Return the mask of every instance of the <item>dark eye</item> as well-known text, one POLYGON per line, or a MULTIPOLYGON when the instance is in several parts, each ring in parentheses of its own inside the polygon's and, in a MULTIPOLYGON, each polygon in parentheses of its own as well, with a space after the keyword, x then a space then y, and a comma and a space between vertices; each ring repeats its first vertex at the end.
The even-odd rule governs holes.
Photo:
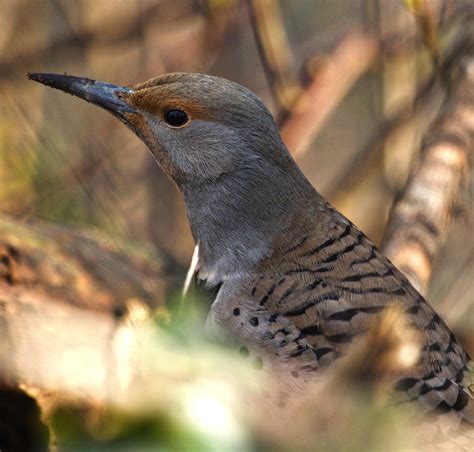
POLYGON ((173 110, 168 110, 165 114, 165 120, 167 124, 173 127, 178 127, 182 126, 188 121, 188 117, 186 113, 184 111, 177 109, 171 109, 173 110))

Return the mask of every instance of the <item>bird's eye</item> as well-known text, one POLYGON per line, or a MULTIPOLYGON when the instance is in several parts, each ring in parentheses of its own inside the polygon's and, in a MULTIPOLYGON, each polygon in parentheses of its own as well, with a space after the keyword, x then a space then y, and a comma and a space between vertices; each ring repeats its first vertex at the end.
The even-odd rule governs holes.
POLYGON ((173 127, 180 127, 184 125, 188 120, 188 116, 187 115, 184 111, 177 109, 171 109, 173 110, 168 110, 165 114, 165 120, 167 124, 173 127))

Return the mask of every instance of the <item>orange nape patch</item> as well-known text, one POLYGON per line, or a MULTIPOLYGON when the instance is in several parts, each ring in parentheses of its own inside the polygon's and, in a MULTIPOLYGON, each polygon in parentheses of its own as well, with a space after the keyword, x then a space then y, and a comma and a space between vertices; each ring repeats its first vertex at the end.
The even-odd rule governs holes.
POLYGON ((169 110, 174 109, 179 109, 184 111, 191 120, 196 119, 212 119, 212 109, 207 108, 199 101, 198 96, 194 96, 190 95, 185 92, 181 94, 175 84, 167 85, 165 84, 139 90, 127 95, 127 102, 140 111, 147 112, 153 115, 163 118, 165 113, 169 110))

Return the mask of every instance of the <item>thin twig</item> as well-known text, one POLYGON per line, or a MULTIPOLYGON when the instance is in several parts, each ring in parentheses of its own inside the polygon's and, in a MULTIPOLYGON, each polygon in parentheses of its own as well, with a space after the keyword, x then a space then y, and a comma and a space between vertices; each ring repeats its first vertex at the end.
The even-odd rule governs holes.
POLYGON ((295 64, 292 52, 288 41, 279 6, 275 0, 247 0, 247 3, 252 29, 262 65, 273 96, 279 108, 284 111, 290 108, 300 93, 300 86, 296 79, 294 70, 295 64))

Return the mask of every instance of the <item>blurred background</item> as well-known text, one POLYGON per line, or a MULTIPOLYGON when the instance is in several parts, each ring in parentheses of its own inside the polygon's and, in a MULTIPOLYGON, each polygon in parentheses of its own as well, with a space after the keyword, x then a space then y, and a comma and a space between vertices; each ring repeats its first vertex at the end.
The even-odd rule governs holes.
MULTIPOLYGON (((144 250, 159 267, 160 291, 152 284, 142 299, 153 307, 163 305, 180 291, 194 249, 183 203, 175 186, 164 176, 143 144, 112 116, 79 100, 26 80, 27 71, 67 73, 125 85, 138 83, 170 71, 204 72, 237 81, 257 93, 274 114, 288 147, 312 184, 371 238, 380 245, 392 202, 401 192, 419 150, 424 131, 436 115, 443 97, 433 78, 433 58, 466 23, 472 23, 472 3, 459 0, 63 0, 0 0, 0 213, 6 218, 34 224, 56 224, 70 231, 91 231, 107 238, 107 243, 126 244, 127 250, 144 250), (309 103, 301 116, 294 108, 302 99, 309 103)), ((474 252, 471 178, 466 174, 466 185, 455 204, 455 220, 436 263, 427 298, 473 349, 472 327, 474 316, 474 252)), ((93 254, 87 267, 95 273, 93 254)))
MULTIPOLYGON (((319 76, 321 89, 311 101, 315 105, 302 122, 306 141, 300 147, 289 130, 287 142, 304 172, 316 188, 379 244, 392 201, 402 189, 424 130, 436 112, 440 97, 435 89, 423 90, 431 72, 429 53, 422 41, 414 10, 418 1, 386 0, 284 0, 280 1, 196 0, 79 0, 1 0, 0 59, 0 210, 20 218, 39 218, 57 223, 100 229, 109 236, 153 249, 162 256, 172 288, 178 287, 192 255, 193 245, 183 205, 174 184, 165 178, 142 143, 114 118, 78 100, 25 80, 26 71, 70 73, 119 84, 134 84, 166 72, 180 71, 203 72, 225 77, 245 85, 260 96, 283 126, 288 113, 314 77, 319 76)), ((441 306, 447 316, 452 302, 473 306, 474 289, 471 190, 459 202, 459 218, 439 259, 428 299, 441 306)), ((427 4, 441 41, 466 15, 468 2, 428 0, 427 4)))

